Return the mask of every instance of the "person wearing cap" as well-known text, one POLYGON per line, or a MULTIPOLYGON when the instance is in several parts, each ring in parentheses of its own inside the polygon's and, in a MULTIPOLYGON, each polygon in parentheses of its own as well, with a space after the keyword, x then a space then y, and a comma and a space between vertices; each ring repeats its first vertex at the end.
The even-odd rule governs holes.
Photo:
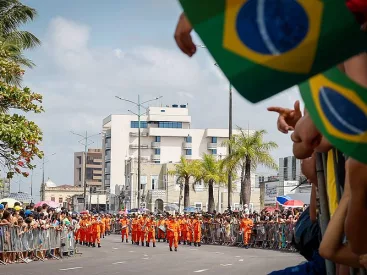
POLYGON ((140 242, 143 247, 145 244, 147 232, 147 226, 148 222, 147 215, 145 212, 140 218, 138 225, 138 245, 140 242))
POLYGON ((194 235, 194 246, 201 246, 201 225, 202 223, 198 214, 196 214, 194 220, 193 219, 194 235))
POLYGON ((165 230, 166 223, 162 215, 159 215, 159 219, 157 223, 158 229, 158 241, 159 243, 161 239, 162 239, 164 243, 166 236, 165 238, 166 231, 165 233, 166 228, 165 230))
POLYGON ((171 215, 167 224, 167 236, 169 243, 169 247, 170 251, 173 251, 172 248, 173 245, 175 250, 177 253, 178 244, 179 226, 180 226, 175 215, 171 215))
POLYGON ((137 217, 134 213, 133 218, 131 222, 132 231, 131 235, 132 233, 132 243, 134 244, 138 244, 136 245, 140 244, 138 242, 138 229, 139 217, 137 217))
POLYGON ((122 241, 123 243, 126 238, 126 243, 128 243, 129 230, 128 226, 128 222, 129 222, 125 214, 120 220, 121 229, 121 233, 122 241))
POLYGON ((2 218, 3 214, 5 210, 4 208, 5 208, 3 204, 0 204, 0 221, 2 218))
POLYGON ((101 232, 101 222, 98 216, 98 214, 95 214, 92 220, 92 241, 92 246, 95 247, 96 247, 96 241, 99 249, 101 246, 101 240, 100 236, 101 232))
POLYGON ((101 216, 101 235, 104 239, 105 238, 106 232, 106 217, 103 213, 101 216))
POLYGON ((187 226, 187 217, 182 215, 181 214, 180 231, 180 240, 179 245, 181 242, 182 241, 184 245, 186 245, 187 237, 187 231, 188 233, 187 226))
POLYGON ((192 244, 194 241, 194 216, 192 215, 190 215, 190 217, 188 221, 187 222, 187 245, 193 246, 192 245, 192 244))
POLYGON ((150 245, 151 240, 154 248, 155 246, 156 248, 156 240, 155 236, 156 228, 157 223, 156 222, 154 219, 154 218, 153 214, 148 220, 146 227, 147 236, 146 241, 146 246, 149 247, 150 245))
POLYGON ((253 222, 251 218, 250 220, 248 213, 247 215, 245 211, 245 214, 241 215, 244 217, 241 220, 240 225, 240 229, 242 232, 243 236, 243 240, 245 248, 247 249, 249 248, 248 243, 251 237, 253 222))

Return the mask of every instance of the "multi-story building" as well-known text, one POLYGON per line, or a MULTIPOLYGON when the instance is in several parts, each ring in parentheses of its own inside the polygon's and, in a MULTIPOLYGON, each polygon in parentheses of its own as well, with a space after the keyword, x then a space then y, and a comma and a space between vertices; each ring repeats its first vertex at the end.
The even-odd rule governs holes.
POLYGON ((9 196, 10 192, 10 179, 5 178, 1 178, 3 179, 0 179, 0 199, 3 198, 5 198, 9 196))
POLYGON ((84 152, 74 152, 74 186, 79 187, 83 187, 86 179, 87 186, 101 188, 102 184, 102 166, 103 168, 102 159, 102 149, 88 149, 87 154, 84 152))
MULTIPOLYGON (((227 148, 223 143, 228 137, 228 129, 191 129, 191 117, 188 109, 186 105, 173 105, 170 107, 149 107, 145 116, 141 116, 140 126, 141 130, 141 141, 140 145, 142 169, 140 181, 142 185, 148 186, 146 190, 146 195, 148 195, 150 190, 154 190, 148 183, 151 176, 161 184, 163 185, 161 176, 165 168, 164 164, 173 164, 179 162, 182 156, 188 159, 200 159, 204 153, 214 155, 218 158, 224 157, 227 153, 227 148), (154 171, 144 174, 144 169, 149 169, 146 167, 151 167, 154 171)), ((137 175, 136 175, 138 152, 138 131, 139 123, 136 116, 132 115, 111 115, 103 120, 104 139, 103 143, 104 165, 104 189, 109 189, 113 194, 122 187, 125 193, 129 196, 130 200, 129 204, 131 208, 137 207, 137 175)), ((177 199, 165 199, 163 203, 177 202, 179 197, 177 194, 177 199)), ((193 205, 196 199, 191 199, 193 205)))
MULTIPOLYGON (((285 195, 285 189, 287 185, 287 182, 301 182, 300 181, 302 175, 301 170, 300 160, 295 158, 294 156, 289 156, 284 158, 279 158, 279 184, 280 182, 279 191, 278 195, 285 195)), ((293 183, 291 184, 294 185, 293 183)))

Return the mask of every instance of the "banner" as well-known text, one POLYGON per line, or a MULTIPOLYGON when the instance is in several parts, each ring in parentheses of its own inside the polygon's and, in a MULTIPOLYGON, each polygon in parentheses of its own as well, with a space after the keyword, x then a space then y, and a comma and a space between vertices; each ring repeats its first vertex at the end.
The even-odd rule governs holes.
POLYGON ((313 121, 318 129, 327 139, 334 146, 347 155, 363 163, 367 163, 367 89, 362 87, 350 79, 342 71, 335 67, 322 74, 317 75, 299 86, 302 97, 313 121))
POLYGON ((275 204, 276 202, 276 198, 278 195, 278 188, 279 182, 268 182, 266 183, 265 184, 265 189, 264 200, 264 204, 275 204))
POLYGON ((185 13, 194 28, 230 82, 241 95, 252 102, 257 102, 270 97, 315 75, 326 70, 366 49, 367 43, 367 35, 361 31, 353 15, 347 8, 344 0, 208 0, 180 0, 185 13))

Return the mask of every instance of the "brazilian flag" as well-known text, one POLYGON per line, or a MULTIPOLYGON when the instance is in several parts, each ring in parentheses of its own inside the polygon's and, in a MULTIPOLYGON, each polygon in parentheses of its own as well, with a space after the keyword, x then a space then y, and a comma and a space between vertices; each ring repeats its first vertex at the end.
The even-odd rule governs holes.
POLYGON ((327 71, 314 77, 300 85, 301 94, 312 119, 319 130, 328 140, 332 144, 341 151, 361 162, 367 163, 367 89, 362 87, 350 79, 342 72, 335 67, 327 71))
POLYGON ((191 23, 226 76, 239 93, 251 102, 257 102, 270 97, 317 74, 330 68, 367 48, 367 35, 361 31, 353 15, 345 5, 345 0, 180 0, 185 13, 191 23))

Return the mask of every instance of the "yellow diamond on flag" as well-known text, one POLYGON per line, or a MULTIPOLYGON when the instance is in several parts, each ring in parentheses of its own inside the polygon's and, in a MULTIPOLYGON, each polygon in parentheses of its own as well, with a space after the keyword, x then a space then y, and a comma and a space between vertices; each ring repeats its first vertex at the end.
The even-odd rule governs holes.
POLYGON ((321 23, 323 8, 323 3, 319 0, 276 0, 226 0, 223 47, 228 50, 253 62, 272 69, 291 73, 306 74, 311 71, 315 57, 319 40, 321 23))

